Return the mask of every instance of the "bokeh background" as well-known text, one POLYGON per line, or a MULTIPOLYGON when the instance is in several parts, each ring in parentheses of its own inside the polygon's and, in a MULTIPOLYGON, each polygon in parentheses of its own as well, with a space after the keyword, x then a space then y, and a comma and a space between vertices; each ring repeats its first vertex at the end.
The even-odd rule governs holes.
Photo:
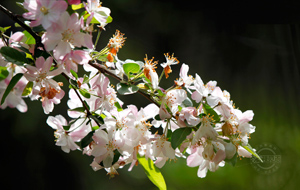
MULTIPOLYGON (((202 77, 203 81, 216 80, 221 88, 230 92, 232 100, 242 111, 253 110, 255 114, 254 119, 251 123, 256 127, 256 132, 252 135, 250 142, 254 148, 266 142, 279 148, 281 156, 281 165, 276 172, 266 175, 261 172, 257 172, 251 165, 250 159, 241 159, 234 167, 227 165, 216 172, 209 172, 206 178, 202 179, 197 177, 197 168, 189 168, 183 160, 179 159, 174 163, 168 163, 161 169, 169 190, 191 189, 296 189, 300 184, 299 180, 300 170, 300 134, 299 125, 300 103, 299 99, 300 91, 300 77, 299 73, 300 53, 300 3, 296 1, 285 1, 277 4, 273 1, 261 2, 239 2, 227 1, 220 3, 216 1, 205 2, 195 1, 123 0, 103 1, 103 6, 110 7, 114 21, 106 27, 106 31, 101 34, 99 49, 105 45, 117 28, 128 37, 125 46, 120 50, 119 59, 143 60, 146 54, 161 62, 165 61, 163 53, 174 53, 181 63, 187 63, 190 67, 190 75, 197 73, 202 77)), ((0 185, 5 189, 90 189, 136 189, 151 190, 156 188, 147 178, 140 166, 134 168, 133 172, 127 172, 128 166, 119 171, 120 175, 110 180, 103 169, 95 173, 89 165, 93 159, 76 151, 67 154, 54 145, 53 130, 45 123, 48 116, 43 113, 40 101, 33 102, 27 101, 29 108, 28 113, 21 113, 14 109, 0 110, 2 156, 0 185)), ((147 103, 140 95, 126 97, 118 96, 128 104, 136 104, 144 107, 147 103)), ((169 80, 162 83, 162 87, 169 87, 178 76, 180 65, 172 67, 173 71, 169 80)), ((24 11, 15 5, 15 1, 1 0, 1 4, 21 15, 24 11)), ((56 106, 52 115, 62 114, 67 117, 66 110, 67 95, 62 104, 56 106)), ((14 24, 5 14, 0 13, 0 26, 7 26, 14 24)), ((17 31, 13 26, 12 31, 17 31)))

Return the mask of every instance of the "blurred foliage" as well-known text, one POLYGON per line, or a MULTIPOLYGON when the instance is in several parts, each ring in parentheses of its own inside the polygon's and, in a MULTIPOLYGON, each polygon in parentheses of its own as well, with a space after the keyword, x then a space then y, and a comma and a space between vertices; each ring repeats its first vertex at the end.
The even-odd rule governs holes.
MULTIPOLYGON (((300 136, 298 120, 300 112, 300 77, 299 73, 300 51, 300 28, 299 24, 300 16, 298 9, 299 3, 290 1, 279 5, 258 3, 246 4, 229 4, 221 3, 219 8, 210 3, 201 3, 197 6, 189 3, 174 3, 174 1, 116 0, 112 1, 103 1, 103 6, 109 7, 112 11, 113 22, 106 27, 106 31, 102 33, 98 47, 104 47, 111 35, 118 29, 128 37, 124 47, 120 50, 119 59, 126 59, 143 60, 146 54, 150 57, 154 56, 160 63, 164 61, 163 53, 174 53, 181 63, 187 63, 190 67, 190 75, 197 73, 202 77, 203 81, 216 80, 221 88, 230 92, 232 100, 243 111, 250 109, 255 113, 254 119, 251 123, 257 127, 250 142, 254 148, 265 142, 275 145, 280 149, 282 160, 280 168, 274 174, 264 175, 257 172, 251 167, 250 159, 243 159, 238 161, 235 167, 227 165, 214 173, 209 172, 206 178, 202 179, 197 177, 197 168, 188 168, 183 160, 179 159, 166 164, 162 170, 169 190, 190 189, 295 189, 300 185, 298 178, 300 174, 300 136)), ((140 166, 134 168, 132 172, 127 172, 127 167, 118 171, 120 175, 110 180, 103 169, 95 173, 89 165, 92 159, 76 151, 67 154, 54 145, 53 131, 45 122, 48 116, 44 114, 40 102, 33 102, 27 101, 29 108, 28 112, 24 114, 20 113, 15 109, 0 110, 0 116, 2 131, 1 143, 3 147, 2 177, 1 184, 6 189, 16 189, 20 187, 24 189, 145 189, 156 189, 147 178, 140 166)), ((128 104, 133 103, 144 106, 148 103, 139 95, 118 97, 128 104)), ((178 76, 180 66, 172 67, 173 71, 168 81, 162 83, 162 87, 169 87, 178 76)), ((56 106, 52 115, 62 114, 66 116, 67 94, 62 104, 56 106)), ((2 0, 1 3, 11 10, 21 14, 22 10, 15 5, 14 1, 2 0)), ((0 20, 1 26, 14 25, 5 14, 0 13, 0 20)), ((12 32, 17 30, 12 26, 12 32)))

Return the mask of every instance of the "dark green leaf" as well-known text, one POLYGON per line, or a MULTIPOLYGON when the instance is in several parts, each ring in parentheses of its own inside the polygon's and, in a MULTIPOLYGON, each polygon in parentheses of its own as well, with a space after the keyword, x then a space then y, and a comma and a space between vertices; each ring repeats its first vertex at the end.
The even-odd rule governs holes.
POLYGON ((115 150, 114 151, 114 156, 112 164, 113 166, 119 159, 119 158, 121 155, 117 149, 115 150))
POLYGON ((184 127, 186 128, 180 128, 175 130, 172 135, 171 140, 171 145, 173 149, 175 149, 185 140, 187 135, 188 135, 192 132, 192 128, 188 127, 184 127))
POLYGON ((4 80, 5 79, 6 79, 9 74, 9 73, 6 67, 4 67, 0 66, 0 81, 4 80))
POLYGON ((93 114, 95 115, 93 115, 88 116, 100 124, 104 124, 104 120, 101 115, 93 114))
POLYGON ((136 93, 139 89, 138 87, 134 85, 130 85, 123 83, 118 83, 116 87, 119 94, 123 95, 127 95, 136 93))
POLYGON ((5 46, 0 49, 0 52, 5 59, 9 62, 11 62, 15 64, 23 66, 22 65, 25 63, 29 63, 29 62, 26 58, 26 54, 23 52, 21 52, 15 49, 10 47, 5 46))
POLYGON ((17 83, 21 78, 23 75, 23 73, 19 73, 17 74, 12 78, 5 91, 2 97, 1 101, 1 105, 3 104, 6 98, 11 91, 17 83))
POLYGON ((204 113, 208 115, 214 119, 216 121, 214 122, 219 122, 220 120, 220 116, 216 113, 214 109, 209 106, 208 104, 203 104, 204 113))
POLYGON ((160 121, 158 120, 162 120, 159 115, 158 113, 154 118, 154 119, 160 121))
POLYGON ((33 82, 31 81, 29 81, 24 89, 22 93, 22 96, 26 96, 30 94, 33 88, 33 82))
POLYGON ((162 174, 161 173, 159 169, 155 166, 153 162, 150 158, 146 159, 145 157, 140 157, 138 154, 137 156, 139 164, 143 167, 147 176, 153 184, 157 186, 160 190, 165 190, 167 189, 165 181, 162 174))
POLYGON ((85 108, 83 107, 78 107, 76 108, 67 110, 70 111, 83 112, 85 112, 85 108))
POLYGON ((71 125, 66 125, 68 126, 63 126, 63 128, 66 132, 67 131, 70 129, 71 125))
POLYGON ((93 131, 89 132, 81 141, 81 145, 80 143, 82 149, 89 145, 93 140, 92 138, 95 131, 93 131))
POLYGON ((79 89, 79 87, 77 81, 72 79, 69 79, 69 82, 71 86, 75 89, 79 89))

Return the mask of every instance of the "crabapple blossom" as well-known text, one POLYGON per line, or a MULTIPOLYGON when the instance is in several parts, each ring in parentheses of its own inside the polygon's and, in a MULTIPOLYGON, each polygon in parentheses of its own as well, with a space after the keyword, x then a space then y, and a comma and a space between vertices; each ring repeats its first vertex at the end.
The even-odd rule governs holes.
POLYGON ((70 16, 67 12, 64 12, 61 16, 58 22, 56 23, 52 26, 51 30, 47 30, 47 31, 42 37, 42 42, 45 46, 46 50, 49 51, 53 50, 54 54, 54 57, 57 59, 62 60, 66 54, 70 53, 74 47, 79 47, 83 46, 91 49, 93 48, 92 37, 90 34, 80 32, 81 26, 81 21, 80 21, 78 13, 74 13, 70 16))
POLYGON ((29 12, 23 14, 23 17, 27 19, 32 20, 30 24, 31 27, 37 26, 41 24, 45 29, 49 28, 60 19, 60 15, 67 9, 67 3, 63 0, 26 0, 23 4, 24 8, 28 10, 29 12))
POLYGON ((131 59, 120 60, 118 54, 125 41, 124 34, 117 30, 100 51, 96 50, 100 34, 111 20, 110 9, 102 6, 100 0, 89 0, 85 3, 78 0, 25 0, 22 6, 29 11, 23 14, 23 18, 30 20, 30 27, 43 25, 30 31, 21 21, 17 21, 27 32, 16 32, 9 37, 4 34, 6 29, 1 27, 0 56, 0 87, 1 109, 8 107, 16 108, 21 112, 27 112, 27 106, 23 98, 28 97, 32 100, 41 100, 44 113, 48 114, 53 111, 54 105, 62 102, 65 92, 69 94, 68 107, 69 122, 61 115, 49 116, 46 123, 55 130, 56 145, 67 153, 78 150, 93 158, 90 167, 96 171, 104 168, 111 177, 118 174, 118 170, 129 164, 129 172, 146 158, 149 166, 155 164, 151 169, 144 167, 147 173, 152 169, 157 173, 158 169, 164 166, 167 160, 186 159, 187 166, 198 167, 197 175, 201 178, 205 177, 208 171, 214 172, 226 162, 235 163, 237 156, 244 157, 258 156, 249 144, 250 134, 255 132, 255 127, 249 123, 253 120, 254 114, 252 110, 243 112, 235 107, 228 91, 220 89, 216 81, 203 82, 200 76, 196 73, 194 78, 188 74, 190 67, 186 64, 182 64, 180 69, 179 76, 169 88, 161 83, 164 74, 168 80, 170 74, 174 74, 171 69, 179 64, 179 60, 172 54, 164 54, 166 61, 160 64, 146 56, 143 61, 135 61, 131 59), (118 94, 126 95, 137 93, 149 100, 150 104, 139 108, 132 104, 126 105, 119 99, 118 94), (62 89, 63 83, 55 81, 54 76, 63 75, 69 85, 69 90, 62 89), (109 77, 116 79, 118 83, 116 88, 112 85, 109 77), (162 72, 159 79, 156 65, 161 66, 162 72), (44 46, 33 44, 32 36, 37 43, 41 40, 44 46), (92 35, 95 30, 98 34, 94 43, 92 35), (76 9, 85 8, 80 17, 76 9), (35 29, 41 30, 36 33, 35 29), (81 68, 84 73, 82 77, 81 68))
MULTIPOLYGON (((11 108, 16 108, 21 112, 27 112, 28 107, 27 106, 26 102, 24 101, 22 97, 22 93, 27 83, 27 81, 23 76, 14 87, 7 97, 3 103, 0 107, 1 109, 5 109, 7 106, 11 108)), ((0 99, 2 99, 4 93, 11 79, 9 78, 4 79, 6 80, 0 81, 0 99)))
POLYGON ((104 28, 107 24, 107 19, 109 16, 111 12, 109 8, 105 7, 102 7, 100 0, 87 0, 87 4, 85 4, 85 7, 88 13, 92 15, 90 16, 93 17, 99 22, 101 27, 104 28))
POLYGON ((166 62, 161 64, 161 65, 164 69, 164 73, 167 79, 169 77, 169 73, 171 73, 172 72, 171 67, 171 65, 175 65, 179 63, 179 61, 172 55, 173 56, 169 56, 168 52, 166 55, 165 53, 166 62))

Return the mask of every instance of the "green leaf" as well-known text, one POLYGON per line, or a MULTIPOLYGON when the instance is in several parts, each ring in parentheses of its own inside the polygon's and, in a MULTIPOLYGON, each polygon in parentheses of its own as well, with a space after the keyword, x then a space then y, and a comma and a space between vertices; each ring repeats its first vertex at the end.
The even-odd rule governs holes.
POLYGON ((81 3, 77 5, 71 5, 72 10, 77 10, 83 8, 84 8, 84 7, 83 3, 81 3))
POLYGON ((85 89, 79 89, 80 94, 86 98, 89 99, 91 96, 89 92, 85 89))
POLYGON ((12 27, 10 26, 6 26, 8 27, 0 27, 0 32, 5 33, 6 31, 7 30, 12 27))
POLYGON ((138 154, 137 156, 139 164, 143 167, 147 176, 151 182, 155 185, 161 190, 165 190, 167 189, 165 181, 162 174, 161 174, 160 170, 156 167, 151 159, 148 159, 148 160, 143 157, 140 157, 138 154))
POLYGON ((102 114, 100 115, 95 114, 88 116, 100 124, 104 124, 104 120, 102 116, 102 114))
POLYGON ((71 125, 66 125, 68 126, 63 126, 63 128, 66 132, 67 131, 70 129, 71 125))
POLYGON ((78 76, 76 72, 71 69, 70 71, 72 75, 77 79, 75 80, 78 80, 78 76))
POLYGON ((70 111, 83 112, 84 113, 86 111, 84 107, 78 107, 76 108, 67 110, 70 111))
POLYGON ((95 131, 92 131, 88 133, 81 141, 80 145, 82 149, 89 145, 93 140, 92 138, 95 131))
POLYGON ((36 40, 34 38, 28 31, 24 30, 23 32, 26 37, 26 39, 25 43, 28 44, 36 44, 36 40))
POLYGON ((187 135, 188 135, 192 132, 192 128, 188 127, 184 127, 186 128, 180 128, 175 130, 172 135, 171 140, 171 145, 173 149, 175 149, 185 140, 187 135))
POLYGON ((247 145, 242 147, 244 148, 250 153, 262 162, 264 161, 260 158, 260 157, 251 146, 250 144, 247 145))
POLYGON ((83 84, 88 83, 90 79, 89 78, 85 73, 83 77, 83 83, 82 81, 83 84))
POLYGON ((116 86, 118 93, 122 95, 127 95, 136 93, 139 89, 138 87, 134 85, 130 85, 123 83, 118 83, 116 86))
POLYGON ((212 108, 207 104, 203 104, 204 113, 210 116, 212 116, 212 118, 216 121, 214 122, 219 122, 220 120, 220 116, 216 113, 214 109, 212 108))
POLYGON ((69 82, 71 86, 70 88, 79 89, 79 87, 77 81, 72 79, 69 79, 69 82))
POLYGON ((162 120, 159 115, 158 113, 154 118, 154 119, 159 121, 162 120))
POLYGON ((5 79, 6 79, 9 74, 9 73, 6 67, 4 67, 0 66, 0 81, 4 80, 5 79))
POLYGON ((30 94, 33 88, 33 82, 31 81, 29 81, 24 89, 22 93, 22 96, 26 96, 30 94))
POLYGON ((114 19, 110 16, 109 15, 106 21, 106 23, 111 23, 113 20, 114 19))
POLYGON ((114 157, 112 162, 112 166, 113 165, 118 161, 120 156, 121 156, 120 152, 116 149, 115 151, 114 149, 114 157))
POLYGON ((129 74, 131 73, 138 73, 140 70, 140 65, 136 63, 125 63, 124 65, 123 63, 123 68, 125 73, 128 77, 129 79, 131 75, 129 74))
POLYGON ((1 101, 1 105, 3 104, 6 98, 11 91, 17 83, 21 78, 23 75, 23 73, 19 73, 17 74, 12 78, 5 91, 2 97, 1 101))
POLYGON ((119 103, 120 102, 115 102, 115 104, 114 104, 117 109, 118 113, 119 112, 123 110, 119 103))
POLYGON ((26 58, 26 54, 23 52, 21 52, 15 49, 10 47, 5 46, 0 49, 0 52, 5 59, 9 62, 11 62, 15 64, 23 66, 24 63, 29 63, 29 62, 26 58))

